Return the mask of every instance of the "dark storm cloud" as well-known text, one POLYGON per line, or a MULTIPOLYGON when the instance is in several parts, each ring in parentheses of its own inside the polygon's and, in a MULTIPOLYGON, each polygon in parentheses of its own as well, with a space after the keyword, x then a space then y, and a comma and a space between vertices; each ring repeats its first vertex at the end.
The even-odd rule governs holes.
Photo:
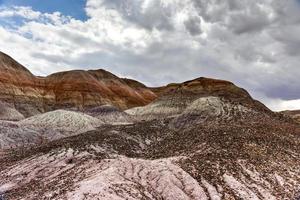
POLYGON ((201 29, 201 21, 199 17, 194 17, 192 18, 191 18, 185 21, 184 24, 186 28, 189 32, 192 36, 197 35, 201 33, 202 32, 201 29))
POLYGON ((110 9, 115 9, 120 12, 121 15, 126 19, 146 29, 151 30, 155 28, 161 30, 172 30, 174 29, 173 25, 171 21, 172 20, 171 11, 167 7, 163 7, 161 1, 149 1, 149 4, 143 8, 142 6, 143 1, 121 0, 105 0, 102 5, 110 9))
POLYGON ((203 0, 193 0, 194 4, 198 9, 199 15, 203 17, 207 22, 219 23, 227 28, 237 34, 250 33, 254 31, 259 31, 263 29, 270 24, 271 24, 273 19, 268 15, 268 10, 265 10, 263 6, 263 1, 254 1, 238 0, 240 1, 232 0, 224 0, 226 1, 218 0, 205 1, 203 0))
POLYGON ((252 32, 259 31, 263 30, 266 26, 270 24, 270 23, 267 17, 262 14, 262 15, 257 14, 259 13, 248 13, 246 14, 242 13, 238 13, 240 14, 235 14, 230 17, 228 24, 228 28, 233 30, 236 34, 250 33, 252 32))

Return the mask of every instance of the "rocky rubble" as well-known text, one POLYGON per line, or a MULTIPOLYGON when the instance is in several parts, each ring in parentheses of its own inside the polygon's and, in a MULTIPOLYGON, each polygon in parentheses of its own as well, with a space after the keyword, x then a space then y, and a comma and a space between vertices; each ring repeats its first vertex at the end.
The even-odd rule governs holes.
POLYGON ((286 111, 280 112, 283 114, 288 116, 292 118, 298 122, 300 123, 300 111, 298 110, 295 110, 291 111, 286 111))
POLYGON ((167 126, 172 119, 139 122, 134 124, 120 125, 106 125, 89 132, 44 144, 38 147, 20 151, 14 151, 0 161, 7 164, 0 168, 0 184, 8 199, 37 199, 41 197, 53 199, 106 199, 110 198, 115 199, 294 199, 299 191, 300 175, 299 167, 300 151, 299 126, 286 123, 278 125, 279 121, 268 121, 268 126, 263 122, 258 122, 247 125, 238 122, 230 125, 226 123, 216 124, 207 122, 190 127, 175 130, 167 126))
POLYGON ((86 114, 101 120, 102 121, 107 124, 121 124, 131 123, 134 121, 134 117, 119 109, 113 106, 109 105, 105 105, 97 107, 89 109, 88 109, 84 111, 86 114))

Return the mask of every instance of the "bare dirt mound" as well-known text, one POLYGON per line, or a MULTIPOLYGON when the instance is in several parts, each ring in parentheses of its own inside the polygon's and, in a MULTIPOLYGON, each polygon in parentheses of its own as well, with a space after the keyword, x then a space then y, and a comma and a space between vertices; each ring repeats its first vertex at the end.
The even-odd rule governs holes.
POLYGON ((34 129, 43 130, 53 130, 58 131, 63 133, 67 132, 80 133, 89 131, 94 129, 102 124, 103 123, 99 120, 95 118, 88 115, 76 112, 63 110, 55 110, 57 111, 53 111, 38 115, 25 119, 19 122, 20 125, 31 127, 34 129))
POLYGON ((36 144, 40 144, 81 133, 93 130, 97 127, 102 125, 104 123, 98 119, 85 114, 70 111, 60 110, 50 112, 38 115, 22 120, 18 122, 14 122, 0 121, 0 149, 4 149, 22 147, 36 144))
POLYGON ((14 121, 18 121, 24 119, 24 116, 14 108, 9 105, 10 104, 4 103, 0 101, 0 120, 14 121))

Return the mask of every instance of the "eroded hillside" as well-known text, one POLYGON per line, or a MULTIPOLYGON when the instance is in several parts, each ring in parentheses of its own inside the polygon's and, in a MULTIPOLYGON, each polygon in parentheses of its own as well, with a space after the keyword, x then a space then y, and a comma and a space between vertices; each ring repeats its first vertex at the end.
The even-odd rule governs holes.
MULTIPOLYGON (((64 102, 56 105, 62 109, 34 115, 26 119, 18 101, 14 103, 2 103, 1 118, 9 121, 0 121, 0 192, 5 198, 14 200, 23 199, 76 199, 80 200, 89 199, 130 199, 203 200, 207 199, 220 200, 244 199, 249 200, 263 199, 267 200, 284 199, 298 200, 300 196, 300 124, 283 113, 275 113, 251 97, 247 91, 227 81, 205 78, 200 78, 182 83, 168 85, 164 87, 150 89, 136 81, 125 79, 120 79, 109 73, 104 76, 102 71, 74 72, 64 72, 50 76, 49 91, 55 91, 55 102, 64 102), (76 104, 80 93, 74 92, 74 88, 82 88, 91 84, 85 92, 89 93, 84 102, 91 102, 92 98, 98 103, 77 109, 69 105, 76 104), (144 97, 143 107, 134 103, 137 96, 144 97), (71 87, 71 81, 76 77, 75 87, 71 87), (108 96, 118 92, 118 96, 108 96), (120 107, 129 109, 124 112, 120 107), (94 99, 98 94, 100 99, 94 99)), ((44 99, 42 104, 28 101, 20 97, 31 111, 50 104, 44 99)), ((40 95, 40 87, 38 92, 29 85, 21 84, 32 89, 22 89, 23 94, 40 95)), ((17 64, 12 63, 18 70, 22 69, 30 81, 34 76, 17 64)), ((8 88, 16 86, 2 82, 8 88)))

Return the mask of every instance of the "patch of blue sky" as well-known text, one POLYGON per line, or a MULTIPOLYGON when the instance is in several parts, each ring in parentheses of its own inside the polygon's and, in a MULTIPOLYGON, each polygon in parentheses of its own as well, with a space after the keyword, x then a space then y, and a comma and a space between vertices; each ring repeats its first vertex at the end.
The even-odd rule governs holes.
POLYGON ((1 26, 6 28, 7 29, 16 29, 24 24, 25 22, 24 18, 19 16, 13 16, 11 17, 0 17, 0 24, 1 26))
POLYGON ((83 21, 87 20, 88 18, 85 12, 85 8, 86 0, 0 0, 0 5, 9 7, 14 6, 22 6, 31 7, 33 10, 42 12, 43 13, 48 13, 59 12, 66 16, 70 16, 76 19, 83 21))
POLYGON ((0 27, 2 27, 6 30, 10 32, 12 32, 17 33, 22 35, 24 37, 28 39, 33 39, 33 37, 31 33, 29 32, 24 32, 20 33, 19 30, 19 29, 27 20, 26 21, 23 17, 17 16, 13 16, 15 17, 3 18, 0 17, 0 27))

